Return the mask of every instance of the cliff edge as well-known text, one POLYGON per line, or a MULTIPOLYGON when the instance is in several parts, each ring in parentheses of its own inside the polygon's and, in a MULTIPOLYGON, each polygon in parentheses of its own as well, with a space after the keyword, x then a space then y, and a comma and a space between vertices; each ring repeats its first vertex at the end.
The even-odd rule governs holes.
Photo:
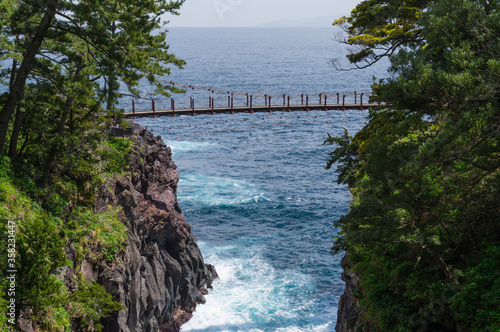
POLYGON ((116 176, 107 180, 100 189, 95 212, 105 212, 112 206, 118 206, 122 208, 119 218, 128 227, 128 239, 125 253, 110 266, 98 266, 91 269, 82 269, 86 277, 105 286, 107 292, 122 304, 123 309, 109 318, 102 322, 104 331, 122 331, 126 332, 141 331, 178 331, 181 325, 189 320, 197 304, 205 302, 204 296, 216 275, 214 268, 205 264, 190 227, 183 215, 177 200, 177 189, 179 174, 171 157, 172 153, 159 136, 155 137, 143 127, 135 125, 134 130, 139 134, 131 138, 134 146, 129 163, 129 176, 116 176))
POLYGON ((359 278, 353 271, 353 266, 349 258, 349 254, 347 251, 345 255, 342 259, 341 265, 344 270, 341 277, 345 284, 344 294, 340 297, 337 316, 337 321, 335 329, 338 332, 355 332, 358 326, 358 317, 360 312, 359 303, 359 299, 356 295, 358 286, 359 278))

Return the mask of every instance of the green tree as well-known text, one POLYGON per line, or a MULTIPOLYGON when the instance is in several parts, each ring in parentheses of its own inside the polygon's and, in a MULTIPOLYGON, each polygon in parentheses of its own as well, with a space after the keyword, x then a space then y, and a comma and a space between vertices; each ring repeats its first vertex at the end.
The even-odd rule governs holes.
POLYGON ((338 174, 337 183, 340 184, 346 184, 353 187, 355 181, 358 162, 357 157, 358 149, 352 142, 352 138, 344 128, 344 134, 340 137, 332 137, 328 132, 328 137, 323 144, 337 145, 337 148, 329 154, 330 158, 327 163, 326 169, 330 169, 337 162, 337 166, 336 170, 338 174))
MULTIPOLYGON (((350 16, 344 16, 334 21, 333 25, 340 27, 348 35, 338 41, 351 46, 350 52, 347 56, 348 60, 358 69, 366 68, 383 58, 391 56, 399 49, 418 43, 422 41, 421 28, 419 21, 424 11, 430 4, 432 0, 388 0, 384 1, 376 0, 364 0, 353 9, 350 16)), ((333 60, 333 64, 340 69, 339 60, 333 60)))
MULTIPOLYGON (((26 81, 31 70, 37 54, 55 16, 58 4, 58 0, 50 0, 44 7, 44 14, 35 30, 28 32, 28 37, 22 45, 25 49, 23 53, 23 59, 18 70, 13 70, 11 80, 12 84, 8 87, 10 92, 5 103, 0 111, 0 155, 6 142, 9 122, 12 115, 17 105, 24 97, 26 81)), ((22 6, 19 2, 12 7, 17 9, 12 14, 10 18, 3 20, 3 23, 11 24, 15 21, 19 20, 18 13, 26 10, 26 6, 22 6)), ((26 19, 36 18, 41 4, 35 4, 33 11, 34 15, 26 19)), ((3 38, 8 40, 8 36, 3 38)), ((19 35, 15 36, 19 39, 19 35)), ((15 27, 13 30, 16 31, 15 27)))
POLYGON ((68 52, 75 54, 74 47, 79 47, 80 58, 90 64, 81 79, 93 82, 103 79, 105 83, 98 86, 90 97, 103 98, 108 103, 108 109, 112 109, 119 95, 116 93, 119 81, 125 84, 134 95, 138 94, 136 87, 143 78, 156 86, 156 92, 168 95, 168 91, 179 91, 172 87, 165 87, 156 80, 157 77, 170 74, 169 65, 182 66, 184 62, 168 52, 164 27, 166 23, 161 17, 166 14, 177 14, 183 1, 116 2, 111 0, 103 2, 72 2, 53 0, 46 2, 15 2, 3 18, 2 40, 7 41, 13 50, 10 57, 19 59, 19 68, 13 65, 11 73, 11 82, 5 103, 0 111, 0 153, 2 152, 8 137, 9 123, 17 107, 24 97, 27 79, 32 75, 35 80, 38 75, 50 72, 49 68, 61 70, 71 61, 76 59, 69 56, 68 52))
POLYGON ((499 275, 486 267, 493 266, 500 246, 499 210, 500 184, 500 118, 499 95, 500 74, 499 1, 439 0, 431 3, 416 24, 419 28, 419 40, 391 56, 391 77, 374 84, 374 92, 379 100, 391 105, 391 110, 371 111, 369 123, 345 146, 339 146, 332 156, 345 151, 357 151, 355 163, 341 162, 339 171, 355 174, 351 188, 354 196, 349 213, 334 224, 340 228, 340 236, 333 246, 338 251, 349 249, 356 272, 361 275, 361 300, 364 327, 383 330, 412 330, 423 328, 430 330, 497 330, 500 323, 500 302, 495 289, 499 275), (476 291, 481 284, 481 295, 476 291))

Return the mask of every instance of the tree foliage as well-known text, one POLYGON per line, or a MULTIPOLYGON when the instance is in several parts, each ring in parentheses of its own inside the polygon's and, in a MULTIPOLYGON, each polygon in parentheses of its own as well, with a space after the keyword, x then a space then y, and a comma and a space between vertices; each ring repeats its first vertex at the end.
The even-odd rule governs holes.
POLYGON ((435 0, 415 23, 419 28, 419 41, 402 49, 391 57, 391 77, 374 84, 376 99, 391 105, 391 109, 371 112, 369 123, 353 137, 348 146, 339 146, 336 152, 357 151, 355 164, 340 163, 339 172, 355 174, 351 188, 354 196, 349 213, 335 223, 342 233, 333 246, 338 251, 349 248, 356 270, 361 276, 361 300, 365 327, 383 331, 421 329, 445 331, 465 330, 496 331, 500 325, 500 300, 497 289, 500 276, 493 267, 497 265, 500 242, 500 111, 499 99, 500 69, 499 1, 435 0))
MULTIPOLYGON (((16 280, 15 294, 9 289, 8 274, 0 273, 0 284, 1 304, 15 297, 16 303, 16 317, 24 317, 30 320, 33 326, 39 331, 65 331, 70 327, 70 319, 89 329, 98 330, 100 319, 121 308, 112 296, 106 293, 105 288, 97 284, 90 284, 80 275, 83 258, 94 264, 112 263, 118 254, 123 254, 127 236, 127 228, 118 220, 116 212, 97 214, 90 207, 84 207, 85 203, 78 188, 76 179, 70 180, 61 176, 56 184, 43 191, 27 176, 18 170, 14 170, 8 158, 4 157, 0 161, 0 248, 0 268, 3 272, 14 268, 8 266, 7 236, 11 228, 15 234, 16 252, 15 260, 16 280), (77 276, 73 276, 77 281, 77 288, 69 290, 62 280, 68 276, 67 271, 74 270, 77 276), (65 254, 65 246, 71 243, 76 249, 76 256, 72 262, 65 254)), ((4 330, 15 327, 1 319, 0 326, 4 330)), ((6 304, 0 310, 4 318, 7 308, 6 304)))
POLYGON ((337 148, 332 152, 328 154, 330 158, 327 163, 326 169, 330 169, 335 163, 337 166, 336 170, 338 174, 337 184, 346 184, 353 187, 357 169, 356 166, 358 164, 357 155, 357 149, 356 145, 352 144, 352 138, 344 128, 344 134, 340 137, 332 137, 328 132, 328 137, 323 144, 337 145, 337 148))
POLYGON ((102 318, 107 317, 112 313, 124 308, 118 303, 114 301, 111 295, 107 294, 104 287, 96 283, 89 284, 84 278, 80 276, 77 290, 69 296, 69 313, 71 317, 79 319, 80 325, 82 327, 88 331, 94 331, 101 332, 103 327, 100 321, 102 318), (97 307, 101 310, 96 310, 97 307))
MULTIPOLYGON (((356 69, 365 68, 385 57, 392 56, 398 49, 418 43, 422 40, 421 33, 421 28, 419 21, 424 11, 430 4, 432 0, 388 0, 384 1, 376 0, 364 0, 353 9, 350 16, 344 16, 334 21, 333 25, 339 26, 346 34, 348 38, 340 39, 341 42, 351 46, 351 52, 347 56, 348 60, 355 65, 356 69)), ((340 68, 335 60, 333 64, 340 68)))
MULTIPOLYGON (((10 84, 0 112, 0 153, 2 152, 11 132, 11 141, 18 142, 18 136, 23 134, 9 128, 14 114, 23 128, 21 116, 25 109, 23 103, 27 90, 28 82, 42 83, 54 90, 62 102, 58 125, 54 131, 60 138, 69 119, 69 114, 73 114, 73 119, 85 117, 102 106, 115 117, 120 84, 125 85, 132 95, 138 96, 139 92, 136 88, 141 79, 147 80, 156 87, 156 92, 169 95, 169 91, 179 91, 173 87, 166 87, 158 82, 156 78, 170 74, 170 66, 181 66, 185 63, 168 52, 163 16, 167 14, 176 14, 183 1, 146 1, 140 2, 111 0, 102 2, 88 1, 75 2, 59 0, 26 2, 9 0, 10 8, 2 17, 1 43, 5 46, 3 57, 13 60, 11 67, 3 71, 3 75, 10 84)), ((17 144, 13 144, 9 153, 12 160, 16 154, 17 144)), ((56 150, 51 144, 47 144, 50 150, 56 150)), ((73 120, 73 127, 80 122, 73 120)), ((54 159, 49 152, 48 160, 54 159)))

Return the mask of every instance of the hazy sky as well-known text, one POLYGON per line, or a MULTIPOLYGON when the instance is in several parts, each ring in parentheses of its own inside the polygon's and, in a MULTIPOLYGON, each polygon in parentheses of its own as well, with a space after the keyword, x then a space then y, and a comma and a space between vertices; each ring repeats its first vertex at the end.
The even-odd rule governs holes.
POLYGON ((329 16, 333 19, 349 13, 361 0, 186 0, 180 11, 181 15, 176 17, 169 18, 170 22, 169 26, 176 27, 250 27, 269 22, 281 20, 296 20, 329 16))

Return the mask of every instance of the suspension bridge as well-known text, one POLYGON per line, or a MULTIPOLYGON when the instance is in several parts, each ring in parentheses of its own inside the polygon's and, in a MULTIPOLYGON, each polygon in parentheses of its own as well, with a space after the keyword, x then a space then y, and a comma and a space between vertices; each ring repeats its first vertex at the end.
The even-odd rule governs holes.
POLYGON ((173 117, 183 115, 214 114, 227 113, 231 114, 240 113, 269 112, 270 113, 279 111, 283 112, 321 110, 363 110, 367 108, 380 107, 380 104, 370 103, 365 103, 371 94, 371 89, 348 92, 291 95, 285 94, 276 95, 268 94, 260 94, 218 90, 190 85, 171 81, 158 80, 174 86, 178 86, 190 90, 201 90, 209 93, 208 97, 203 98, 203 100, 190 97, 189 102, 189 107, 176 108, 176 103, 174 98, 170 98, 170 107, 166 108, 159 107, 159 101, 151 98, 151 108, 147 110, 136 110, 136 105, 135 100, 132 100, 132 106, 130 111, 123 113, 126 118, 170 116, 173 117), (220 94, 227 95, 227 104, 224 97, 221 102, 220 94), (216 106, 215 94, 219 95, 216 106))

